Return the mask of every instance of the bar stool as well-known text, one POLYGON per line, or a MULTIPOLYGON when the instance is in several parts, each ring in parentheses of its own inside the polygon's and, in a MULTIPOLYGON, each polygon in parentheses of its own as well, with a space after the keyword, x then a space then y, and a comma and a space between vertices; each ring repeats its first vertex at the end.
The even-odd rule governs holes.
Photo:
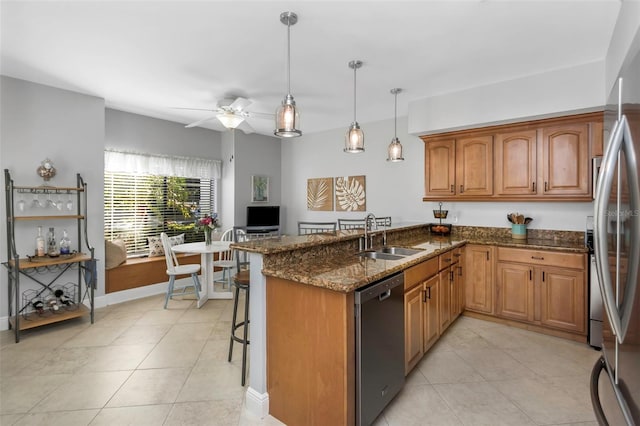
MULTIPOLYGON (((247 252, 236 252, 236 262, 237 272, 233 277, 231 286, 235 287, 233 313, 231 327, 228 361, 231 362, 234 342, 239 342, 242 346, 243 353, 242 362, 242 374, 241 385, 244 386, 246 378, 246 369, 247 347, 249 344, 248 333, 249 317, 250 277, 249 264, 247 252), (238 322, 237 315, 240 291, 245 290, 244 316, 242 321, 238 322), (242 327, 242 337, 237 336, 236 331, 242 327)), ((246 241, 246 235, 243 229, 234 226, 234 242, 246 241)))

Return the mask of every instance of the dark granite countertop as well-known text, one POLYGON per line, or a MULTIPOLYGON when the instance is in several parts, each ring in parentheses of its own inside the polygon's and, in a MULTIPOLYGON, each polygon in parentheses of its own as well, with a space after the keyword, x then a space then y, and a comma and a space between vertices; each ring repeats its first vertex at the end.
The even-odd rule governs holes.
MULTIPOLYGON (((263 254, 264 258, 263 274, 342 292, 350 292, 408 268, 466 243, 543 250, 552 250, 575 253, 587 253, 583 242, 575 238, 569 238, 560 231, 556 237, 553 233, 539 233, 526 240, 517 240, 510 238, 510 234, 500 229, 495 232, 489 232, 487 228, 463 228, 463 232, 455 232, 449 236, 433 236, 424 232, 426 224, 398 224, 387 229, 387 233, 402 232, 402 237, 394 239, 390 245, 420 249, 419 253, 396 260, 372 259, 356 255, 357 249, 345 250, 345 246, 354 246, 364 232, 358 230, 339 231, 334 234, 319 234, 304 236, 284 236, 280 238, 233 244, 232 247, 263 254), (474 229, 482 230, 474 233, 474 229)), ((383 231, 374 231, 377 235, 383 231)))

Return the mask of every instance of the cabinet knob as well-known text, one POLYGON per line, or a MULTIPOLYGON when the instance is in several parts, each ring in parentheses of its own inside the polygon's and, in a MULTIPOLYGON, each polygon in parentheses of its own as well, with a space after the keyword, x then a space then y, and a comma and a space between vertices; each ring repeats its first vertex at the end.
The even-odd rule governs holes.
POLYGON ((535 182, 532 182, 532 192, 535 192, 536 191, 535 186, 536 186, 535 182))
POLYGON ((549 182, 545 181, 544 186, 544 191, 547 192, 548 190, 548 183, 549 182))
POLYGON ((455 188, 453 184, 451 186, 451 191, 449 192, 453 193, 455 192, 455 188))
POLYGON ((544 257, 540 256, 531 256, 532 259, 539 260, 544 260, 544 257))
POLYGON ((464 188, 463 185, 460 185, 460 193, 463 193, 464 192, 464 188))

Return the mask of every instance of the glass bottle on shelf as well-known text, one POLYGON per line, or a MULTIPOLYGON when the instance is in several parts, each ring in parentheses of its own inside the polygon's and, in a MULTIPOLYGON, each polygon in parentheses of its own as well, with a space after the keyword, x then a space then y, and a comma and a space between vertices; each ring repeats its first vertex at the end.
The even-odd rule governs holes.
POLYGON ((71 242, 68 236, 67 230, 65 228, 63 231, 63 236, 60 242, 59 249, 60 254, 63 255, 67 255, 71 253, 71 242))
POLYGON ((45 240, 42 234, 42 226, 38 226, 38 233, 36 239, 36 256, 44 256, 46 252, 45 249, 45 240))
POLYGON ((55 257, 59 256, 60 252, 59 250, 58 243, 55 236, 55 231, 53 227, 50 227, 49 229, 47 241, 48 245, 47 251, 47 255, 51 257, 55 257))

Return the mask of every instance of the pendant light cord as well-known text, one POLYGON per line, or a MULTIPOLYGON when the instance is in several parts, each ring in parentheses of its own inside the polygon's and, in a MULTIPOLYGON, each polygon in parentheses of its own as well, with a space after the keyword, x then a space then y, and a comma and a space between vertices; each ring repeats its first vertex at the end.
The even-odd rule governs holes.
POLYGON ((354 109, 353 107, 354 113, 354 124, 356 121, 356 98, 357 100, 356 93, 356 76, 357 66, 354 65, 353 70, 354 68, 354 109))
POLYGON ((397 90, 394 95, 395 100, 394 101, 394 137, 397 138, 397 90))
POLYGON ((290 23, 288 20, 287 25, 287 77, 287 94, 290 95, 290 49, 290 23))

